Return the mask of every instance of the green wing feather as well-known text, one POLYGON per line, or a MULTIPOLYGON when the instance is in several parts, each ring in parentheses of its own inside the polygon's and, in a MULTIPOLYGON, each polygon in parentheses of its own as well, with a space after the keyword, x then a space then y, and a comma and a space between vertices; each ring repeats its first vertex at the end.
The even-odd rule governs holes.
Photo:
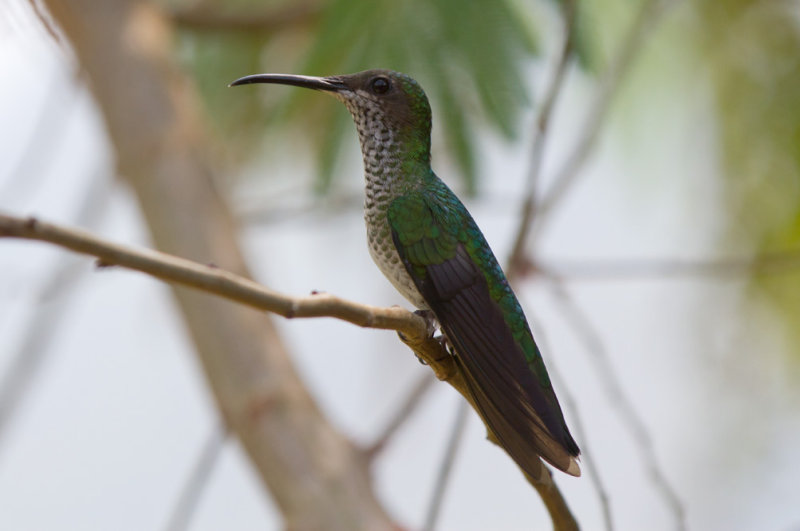
POLYGON ((410 192, 394 200, 387 211, 394 243, 407 270, 438 320, 444 333, 451 344, 479 413, 505 449, 523 470, 535 479, 543 476, 539 455, 558 469, 574 475, 580 474, 576 460, 579 450, 568 429, 539 352, 534 342, 521 308, 485 239, 462 204, 442 182, 441 187, 410 192))

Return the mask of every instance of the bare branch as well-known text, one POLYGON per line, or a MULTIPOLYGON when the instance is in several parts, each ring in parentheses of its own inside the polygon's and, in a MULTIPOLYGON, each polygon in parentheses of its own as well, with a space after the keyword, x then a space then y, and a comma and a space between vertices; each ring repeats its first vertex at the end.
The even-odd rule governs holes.
POLYGON ((775 275, 797 272, 800 267, 800 248, 780 252, 766 253, 760 255, 732 257, 702 260, 676 260, 672 259, 601 261, 586 261, 570 263, 559 263, 543 264, 539 262, 533 264, 533 270, 551 279, 577 281, 627 280, 635 278, 710 277, 737 277, 764 274, 775 275))
POLYGON ((549 218, 549 214, 575 182, 584 163, 592 151, 614 98, 619 93, 619 87, 638 55, 644 47, 644 43, 668 6, 676 4, 679 0, 646 0, 634 20, 611 63, 600 82, 598 92, 583 126, 575 129, 583 132, 568 158, 556 176, 554 184, 537 207, 537 224, 535 228, 538 234, 549 218))
POLYGON ((365 452, 369 459, 374 459, 385 447, 393 436, 406 420, 407 421, 420 404, 423 397, 435 381, 430 372, 426 372, 423 376, 419 378, 415 384, 411 389, 400 407, 377 438, 374 443, 367 448, 365 452))
POLYGON ((563 85, 566 75, 567 68, 573 55, 575 39, 575 21, 576 11, 575 0, 565 0, 562 12, 564 27, 563 45, 557 62, 555 71, 546 92, 541 106, 534 122, 533 142, 530 149, 531 156, 526 180, 525 199, 522 206, 521 215, 511 253, 508 259, 507 275, 514 276, 525 270, 526 243, 532 224, 537 198, 537 190, 539 183, 544 151, 551 117, 558 97, 562 92, 563 85))
POLYGON ((612 368, 604 343, 586 316, 574 302, 569 294, 558 281, 552 281, 548 284, 556 300, 560 302, 563 315, 572 326, 576 334, 584 343, 588 352, 593 354, 592 358, 604 384, 612 404, 617 408, 624 423, 629 429, 634 440, 642 453, 645 466, 651 479, 667 505, 673 514, 678 529, 682 530, 686 529, 685 518, 685 510, 681 501, 665 476, 660 470, 653 443, 646 425, 633 406, 631 401, 625 394, 612 368))
MULTIPOLYGON (((596 464, 587 433, 584 427, 578 406, 570 390, 556 365, 551 360, 548 364, 550 376, 558 388, 560 400, 571 413, 571 425, 580 444, 582 458, 582 464, 588 472, 588 477, 594 489, 600 504, 603 515, 604 526, 607 531, 613 531, 614 527, 609 495, 596 464)), ((537 339, 542 338, 540 333, 537 339)))
POLYGON ((424 318, 399 307, 382 308, 351 302, 326 293, 316 293, 306 297, 292 297, 275 292, 251 280, 213 266, 201 264, 153 250, 140 250, 106 241, 85 232, 39 221, 34 218, 21 218, 0 214, 0 237, 12 237, 49 242, 80 253, 96 256, 101 267, 116 265, 142 272, 163 280, 195 288, 288 318, 311 317, 333 317, 366 328, 397 330, 401 338, 433 371, 440 380, 447 381, 464 395, 468 396, 465 384, 452 358, 437 339, 431 338, 424 318))
MULTIPOLYGON (((108 242, 84 232, 38 221, 34 218, 22 218, 0 214, 0 238, 11 237, 49 242, 77 252, 97 257, 101 266, 117 265, 145 273, 160 279, 209 292, 249 306, 287 317, 332 317, 364 327, 396 330, 401 340, 432 369, 437 378, 450 384, 475 408, 469 391, 454 359, 444 348, 441 342, 429 334, 427 324, 423 318, 399 307, 381 308, 356 303, 323 293, 305 297, 293 298, 270 290, 251 280, 217 268, 200 264, 153 250, 136 250, 129 247, 108 242)), ((577 524, 555 483, 540 484, 529 478, 529 482, 539 493, 549 512, 557 531, 577 530, 577 524)), ((488 428, 489 440, 500 446, 488 428)))
POLYGON ((272 291, 251 280, 210 265, 200 265, 195 262, 152 250, 139 250, 105 241, 90 234, 76 229, 70 229, 39 221, 34 218, 18 218, 0 214, 0 237, 16 237, 50 242, 80 253, 96 256, 101 266, 116 265, 143 272, 166 281, 174 282, 206 291, 244 304, 289 318, 300 317, 335 317, 363 327, 396 330, 415 337, 425 336, 427 331, 424 319, 399 307, 381 308, 350 302, 325 293, 315 293, 308 297, 294 298, 272 291))
MULTIPOLYGON (((547 359, 548 371, 555 386, 558 390, 560 401, 570 413, 570 423, 579 442, 581 449, 582 463, 589 472, 588 476, 597 495, 602 510, 606 530, 610 531, 614 529, 609 497, 595 462, 588 439, 576 401, 553 359, 547 359)), ((537 342, 542 350, 546 352, 552 351, 547 344, 547 337, 542 331, 542 327, 535 324, 536 318, 529 316, 531 327, 537 329, 537 342)))
MULTIPOLYGON (((572 515, 566 501, 563 497, 555 482, 545 483, 539 483, 528 478, 529 483, 535 488, 545 504, 552 519, 554 531, 579 531, 579 527, 577 522, 572 515)), ((551 478, 553 473, 548 469, 546 469, 551 478)))
MULTIPOLYGON (((201 112, 200 95, 174 56, 174 26, 157 4, 141 0, 43 0, 72 47, 97 104, 114 151, 115 166, 138 201, 142 218, 156 247, 168 253, 202 261, 212 260, 243 277, 249 277, 246 259, 238 244, 239 227, 220 191, 220 165, 210 144, 212 135, 201 112)), ((236 435, 289 529, 371 530, 397 528, 374 492, 366 461, 351 440, 330 423, 297 374, 288 349, 274 323, 266 314, 173 284, 172 292, 222 418, 231 433, 236 435)), ((223 276, 210 280, 222 285, 230 284, 223 276)))
POLYGON ((436 525, 441 508, 449 478, 452 471, 452 467, 465 430, 469 410, 466 402, 460 401, 457 407, 456 417, 450 432, 450 435, 437 476, 426 518, 423 528, 424 531, 433 531, 436 525))
POLYGON ((214 468, 217 463, 228 438, 228 434, 223 424, 216 424, 204 443, 203 447, 181 492, 166 529, 168 531, 183 531, 189 528, 191 520, 203 491, 210 479, 214 468))

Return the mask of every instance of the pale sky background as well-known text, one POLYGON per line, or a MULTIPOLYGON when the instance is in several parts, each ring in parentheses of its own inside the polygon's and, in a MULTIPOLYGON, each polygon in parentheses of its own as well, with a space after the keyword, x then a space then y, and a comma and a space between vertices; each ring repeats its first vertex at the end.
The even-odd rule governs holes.
MULTIPOLYGON (((4 373, 32 327, 44 360, 29 391, 0 438, 0 530, 163 530, 185 479, 218 418, 167 286, 146 276, 119 269, 95 271, 90 260, 41 243, 0 241, 0 374, 4 373), (67 267, 67 281, 47 290, 53 271, 67 267), (59 313, 58 326, 40 326, 59 313)), ((765 310, 744 326, 733 318, 735 304, 746 296, 743 279, 672 278, 567 281, 566 288, 599 333, 623 390, 649 430, 659 467, 684 503, 689 530, 800 530, 800 395, 779 354, 783 348, 773 317, 765 310)), ((688 80, 683 89, 633 116, 613 120, 596 153, 542 239, 541 256, 553 264, 606 260, 712 257, 722 224, 715 174, 714 122, 706 88, 688 80)), ((75 84, 71 65, 53 44, 6 21, 0 27, 0 212, 80 226, 118 243, 151 246, 131 194, 117 182, 100 118, 85 87, 75 84), (52 138, 19 166, 44 107, 52 138), (76 217, 87 197, 92 205, 90 220, 76 217)), ((606 486, 617 530, 673 530, 676 524, 648 474, 648 465, 607 393, 593 353, 583 346, 545 282, 532 281, 517 290, 551 367, 558 372, 562 405, 567 390, 578 407, 565 413, 571 426, 577 412, 586 430, 577 440, 592 456, 606 486)), ((424 368, 391 332, 365 330, 331 319, 278 321, 302 375, 330 419, 358 442, 370 442, 424 368)), ((374 305, 406 304, 368 258, 360 209, 327 215, 324 211, 244 228, 241 238, 257 280, 281 292, 302 296, 316 289, 374 305)), ((485 440, 481 423, 472 412, 440 519, 439 530, 516 530, 550 527, 544 507, 507 456, 485 440)), ((376 490, 395 519, 413 529, 421 525, 459 397, 447 386, 436 382, 420 410, 391 442, 375 468, 376 490)), ((281 529, 279 517, 235 440, 228 442, 189 529, 281 529)), ((501 261, 509 254, 528 157, 528 135, 511 147, 484 133, 482 197, 466 202, 501 261)), ((294 153, 266 153, 271 175, 265 182, 261 165, 249 167, 243 188, 235 194, 243 210, 277 194, 305 193, 311 180, 310 156, 294 153)), ((575 71, 557 113, 544 173, 551 176, 571 147, 595 86, 575 71)), ((556 480, 585 530, 603 529, 599 504, 585 468, 580 480, 556 473, 556 480)), ((363 185, 354 129, 344 183, 354 191, 363 185)), ((548 73, 536 64, 530 71, 539 89, 548 73)), ((444 181, 455 182, 452 170, 433 161, 444 181)))

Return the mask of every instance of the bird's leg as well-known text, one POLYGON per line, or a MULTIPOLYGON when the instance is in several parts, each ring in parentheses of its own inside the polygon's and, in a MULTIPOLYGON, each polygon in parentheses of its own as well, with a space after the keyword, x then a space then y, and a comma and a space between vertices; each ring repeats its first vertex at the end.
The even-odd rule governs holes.
POLYGON ((426 323, 427 333, 429 337, 433 337, 438 325, 437 319, 432 311, 428 309, 423 310, 418 310, 414 311, 415 315, 422 317, 426 323))
POLYGON ((441 334, 437 336, 434 335, 438 326, 438 322, 434 313, 430 310, 416 310, 414 313, 425 319, 428 332, 428 336, 440 343, 443 349, 451 355, 454 355, 454 350, 451 343, 446 336, 443 330, 441 330, 441 334))
MULTIPOLYGON (((445 351, 452 353, 451 349, 448 349, 448 343, 444 335, 434 336, 435 333, 438 327, 438 322, 433 312, 428 309, 423 310, 416 310, 414 313, 424 319, 426 323, 427 335, 430 338, 440 343, 445 351)), ((407 338, 405 335, 398 331, 398 335, 404 343, 408 343, 407 338)), ((427 365, 424 359, 417 355, 416 357, 421 364, 427 365)))
POLYGON ((451 343, 444 332, 443 330, 440 335, 434 338, 441 344, 442 348, 452 356, 455 356, 455 351, 451 343))
MULTIPOLYGON (((431 310, 416 310, 413 314, 420 316, 425 320, 426 326, 426 333, 428 337, 433 338, 435 332, 437 327, 437 322, 435 316, 431 310)), ((398 331, 397 333, 400 338, 404 343, 408 343, 408 339, 402 332, 398 331)))

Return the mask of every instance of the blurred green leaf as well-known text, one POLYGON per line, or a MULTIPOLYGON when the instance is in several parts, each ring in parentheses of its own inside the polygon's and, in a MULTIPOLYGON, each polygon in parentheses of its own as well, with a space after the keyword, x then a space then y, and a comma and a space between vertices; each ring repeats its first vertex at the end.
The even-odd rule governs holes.
MULTIPOLYGON (((466 189, 473 193, 476 188, 476 152, 468 129, 478 127, 480 116, 507 138, 513 138, 521 109, 530 102, 522 68, 535 51, 535 38, 519 20, 519 15, 507 1, 476 0, 469 2, 446 0, 435 2, 412 0, 402 2, 383 0, 364 2, 349 0, 333 0, 328 4, 310 50, 300 71, 307 74, 322 75, 353 72, 371 68, 389 68, 406 72, 419 79, 431 97, 434 114, 443 118, 442 128, 448 149, 459 166, 466 189)), ((335 159, 326 158, 321 175, 325 176, 335 159)), ((320 123, 321 128, 333 128, 333 123, 320 123)))
MULTIPOLYGON (((800 25, 798 21, 796 3, 747 0, 705 0, 697 4, 697 25, 708 70, 715 94, 720 126, 720 136, 725 183, 726 200, 731 213, 730 239, 744 241, 765 252, 777 252, 800 248, 800 25)), ((754 287, 766 293, 781 310, 790 331, 795 334, 794 344, 800 343, 800 330, 795 325, 800 316, 800 274, 758 278, 754 287)))
POLYGON ((251 33, 207 32, 198 33, 184 30, 178 32, 178 48, 183 61, 191 70, 212 122, 221 133, 235 131, 239 140, 254 138, 255 127, 264 125, 264 118, 258 96, 254 91, 240 91, 236 98, 232 98, 227 84, 235 79, 242 76, 242 72, 255 72, 260 66, 260 51, 268 41, 267 37, 251 33), (262 116, 260 120, 253 120, 254 117, 262 116))
MULTIPOLYGON (((183 54, 197 77, 211 116, 224 136, 253 131, 262 126, 267 116, 308 120, 315 130, 308 139, 316 145, 319 167, 318 191, 323 192, 332 184, 333 170, 341 153, 341 136, 352 133, 342 126, 340 113, 313 113, 313 123, 308 109, 318 110, 303 91, 294 91, 282 101, 283 109, 277 114, 278 105, 257 91, 241 91, 233 98, 223 92, 226 84, 239 76, 262 71, 284 71, 314 75, 350 73, 371 68, 388 68, 405 72, 417 78, 432 96, 436 131, 441 131, 448 151, 458 165, 467 192, 476 191, 477 148, 470 131, 487 123, 505 138, 515 137, 521 111, 530 101, 524 68, 536 50, 537 38, 522 18, 533 16, 523 11, 511 0, 442 0, 435 2, 424 0, 390 1, 329 0, 318 14, 298 26, 272 27, 262 33, 229 31, 218 33, 186 27, 181 35, 183 54), (282 59, 286 54, 295 57, 294 62, 288 65, 282 59), (275 45, 276 39, 284 39, 284 46, 275 45)), ((209 3, 221 8, 223 2, 209 3)))

